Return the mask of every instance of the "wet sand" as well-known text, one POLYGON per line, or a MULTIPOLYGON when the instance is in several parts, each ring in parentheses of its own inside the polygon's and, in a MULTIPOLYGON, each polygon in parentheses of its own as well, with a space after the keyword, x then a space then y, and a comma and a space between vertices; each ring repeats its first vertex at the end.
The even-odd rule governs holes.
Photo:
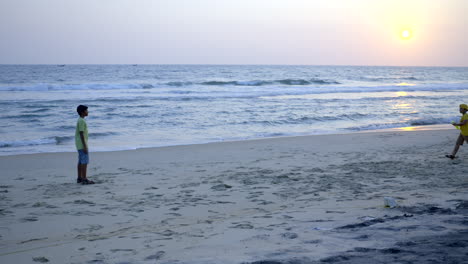
POLYGON ((457 160, 448 160, 443 156, 451 151, 458 132, 453 130, 396 131, 280 138, 112 152, 92 153, 88 173, 98 184, 85 186, 76 184, 76 153, 56 153, 0 157, 1 178, 0 193, 0 263, 295 263, 466 263, 468 258, 468 146, 462 146, 457 160), (395 208, 384 208, 384 197, 393 197, 400 205, 395 208))

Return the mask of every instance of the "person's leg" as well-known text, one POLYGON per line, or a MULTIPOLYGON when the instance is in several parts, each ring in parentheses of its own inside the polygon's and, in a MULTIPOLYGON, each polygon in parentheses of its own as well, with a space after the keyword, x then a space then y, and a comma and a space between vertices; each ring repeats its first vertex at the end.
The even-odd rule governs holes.
POLYGON ((77 172, 77 183, 81 183, 82 179, 81 166, 82 154, 81 150, 78 150, 78 155, 77 172))
POLYGON ((82 177, 81 179, 81 166, 79 165, 82 165, 78 163, 77 166, 77 182, 81 181, 82 177))
POLYGON ((84 153, 84 151, 82 150, 78 150, 78 154, 79 154, 77 169, 78 173, 77 183, 79 183, 83 182, 86 178, 86 174, 87 164, 89 161, 88 154, 84 153))
POLYGON ((82 180, 87 179, 87 164, 81 164, 81 174, 82 178, 81 178, 82 180))
POLYGON ((460 146, 459 144, 456 144, 453 150, 451 155, 454 157, 458 151, 460 146))
POLYGON ((460 134, 456 142, 456 144, 453 150, 451 155, 452 155, 454 158, 459 149, 461 145, 463 145, 464 140, 465 140, 463 136, 460 134))
POLYGON ((90 180, 87 179, 87 166, 89 162, 89 154, 83 152, 80 161, 80 168, 81 174, 82 184, 94 184, 94 182, 90 180))

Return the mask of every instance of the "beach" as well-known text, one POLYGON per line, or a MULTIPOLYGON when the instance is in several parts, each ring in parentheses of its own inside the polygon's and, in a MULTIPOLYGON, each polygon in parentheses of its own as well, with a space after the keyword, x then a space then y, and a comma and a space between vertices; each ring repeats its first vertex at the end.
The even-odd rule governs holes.
POLYGON ((142 149, 111 152, 91 152, 88 178, 97 181, 95 185, 76 184, 76 153, 50 153, 0 156, 1 179, 0 190, 0 263, 468 263, 468 150, 465 145, 460 149, 459 158, 452 160, 443 157, 452 150, 459 130, 410 130, 288 137, 142 149), (399 204, 395 208, 384 207, 384 197, 391 197, 399 204))
POLYGON ((459 148, 468 126, 468 55, 467 20, 468 1, 304 1, 66 1, 1 0, 0 55, 0 264, 32 263, 75 264, 355 264, 468 264, 468 142, 459 148))

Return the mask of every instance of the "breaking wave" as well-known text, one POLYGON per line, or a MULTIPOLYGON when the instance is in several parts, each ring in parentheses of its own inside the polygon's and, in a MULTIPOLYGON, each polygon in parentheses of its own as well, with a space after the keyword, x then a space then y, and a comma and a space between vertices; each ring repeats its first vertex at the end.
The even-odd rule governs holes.
MULTIPOLYGON (((68 143, 74 140, 75 136, 53 136, 55 137, 50 137, 38 139, 31 139, 7 141, 0 141, 0 148, 6 148, 25 147, 29 146, 48 145, 60 145, 68 143)), ((108 132, 106 133, 92 133, 88 136, 91 138, 105 137, 117 134, 112 132, 108 132)))
POLYGON ((263 80, 231 81, 224 81, 214 80, 198 82, 182 81, 175 81, 163 83, 94 83, 72 84, 55 83, 42 83, 26 85, 4 86, 0 86, 0 91, 49 91, 72 90, 106 90, 139 89, 150 89, 168 87, 184 87, 197 85, 208 86, 261 86, 272 85, 293 86, 316 85, 326 85, 341 84, 340 82, 333 80, 311 79, 308 80, 304 79, 281 79, 279 80, 263 80))

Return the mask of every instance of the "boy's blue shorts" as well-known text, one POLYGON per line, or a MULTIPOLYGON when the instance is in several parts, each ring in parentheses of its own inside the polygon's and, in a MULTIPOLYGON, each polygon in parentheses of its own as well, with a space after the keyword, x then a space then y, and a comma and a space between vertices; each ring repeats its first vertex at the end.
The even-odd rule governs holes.
POLYGON ((89 162, 89 151, 88 154, 83 151, 85 150, 78 150, 78 151, 79 156, 78 154, 79 159, 78 160, 78 164, 88 164, 89 162))

